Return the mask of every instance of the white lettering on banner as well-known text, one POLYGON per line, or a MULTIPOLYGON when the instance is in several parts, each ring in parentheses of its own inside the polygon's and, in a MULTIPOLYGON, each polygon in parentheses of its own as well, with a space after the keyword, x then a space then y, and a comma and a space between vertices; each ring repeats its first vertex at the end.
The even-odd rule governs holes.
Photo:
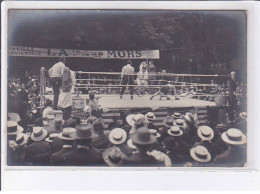
POLYGON ((35 57, 85 57, 89 58, 108 59, 159 59, 159 50, 139 50, 141 51, 136 50, 124 51, 125 50, 115 51, 110 50, 102 51, 104 50, 98 51, 85 50, 69 49, 63 49, 41 48, 28 47, 18 46, 11 46, 11 47, 8 52, 9 57, 10 56, 14 56, 35 57))

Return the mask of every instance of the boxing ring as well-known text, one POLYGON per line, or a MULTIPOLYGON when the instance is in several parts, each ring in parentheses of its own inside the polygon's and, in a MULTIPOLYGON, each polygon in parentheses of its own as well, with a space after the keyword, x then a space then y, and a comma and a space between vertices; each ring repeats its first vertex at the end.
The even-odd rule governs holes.
MULTIPOLYGON (((171 74, 173 73, 160 74, 156 73, 155 76, 159 79, 152 80, 152 84, 137 86, 136 79, 137 74, 132 74, 135 80, 133 85, 121 85, 121 72, 91 72, 75 71, 75 80, 74 87, 76 92, 73 95, 73 99, 75 99, 83 101, 85 106, 88 99, 88 92, 94 92, 99 105, 106 110, 102 115, 104 122, 108 124, 121 117, 122 112, 141 113, 145 113, 149 111, 153 111, 157 118, 157 125, 162 125, 162 120, 176 111, 183 113, 188 112, 195 114, 199 121, 201 123, 205 122, 209 111, 218 111, 219 108, 224 106, 218 104, 215 100, 217 94, 211 94, 211 91, 223 88, 223 85, 213 83, 217 79, 225 79, 227 75, 209 75, 187 74, 171 74), (170 100, 165 99, 159 100, 159 96, 154 97, 154 100, 149 100, 153 93, 157 91, 162 87, 161 83, 166 80, 174 89, 174 95, 169 94, 170 100), (189 80, 193 80, 198 78, 201 79, 206 78, 210 83, 189 82, 189 80), (141 86, 146 88, 146 93, 138 97, 137 92, 141 86), (134 97, 132 100, 129 93, 129 86, 134 87, 134 97), (120 90, 123 86, 127 87, 122 99, 120 99, 120 90)), ((46 98, 52 99, 52 94, 46 94, 44 87, 47 85, 42 85, 43 96, 46 98)))

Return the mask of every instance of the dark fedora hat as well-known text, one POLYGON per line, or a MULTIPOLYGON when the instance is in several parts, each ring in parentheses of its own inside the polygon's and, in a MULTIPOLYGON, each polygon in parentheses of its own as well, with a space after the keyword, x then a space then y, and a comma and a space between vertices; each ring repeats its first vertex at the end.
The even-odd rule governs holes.
POLYGON ((169 116, 168 116, 163 120, 163 124, 167 127, 169 128, 173 126, 174 125, 174 121, 173 117, 169 116))
POLYGON ((108 125, 105 125, 102 118, 98 118, 100 119, 95 120, 93 124, 94 130, 105 129, 109 128, 108 127, 108 125))
POLYGON ((76 132, 76 129, 71 127, 67 127, 63 129, 62 133, 60 133, 58 137, 63 140, 72 140, 72 141, 76 139, 72 137, 76 132))
POLYGON ((148 128, 146 127, 148 126, 144 126, 144 127, 139 128, 136 132, 130 135, 130 137, 132 140, 134 144, 141 145, 148 145, 156 143, 156 136, 155 136, 150 133, 148 128))
POLYGON ((80 139, 92 139, 98 137, 98 135, 93 132, 94 128, 93 130, 93 125, 85 124, 81 124, 76 127, 76 133, 71 134, 70 136, 71 138, 80 139))
POLYGON ((60 127, 64 125, 65 121, 64 120, 60 118, 56 118, 54 122, 54 125, 58 127, 60 127))

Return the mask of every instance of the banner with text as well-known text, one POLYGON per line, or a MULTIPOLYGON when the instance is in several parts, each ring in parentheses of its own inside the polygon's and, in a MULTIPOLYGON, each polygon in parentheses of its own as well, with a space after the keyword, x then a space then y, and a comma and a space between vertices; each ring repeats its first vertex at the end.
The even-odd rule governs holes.
POLYGON ((159 59, 159 50, 127 50, 129 51, 122 50, 118 51, 112 50, 103 50, 99 51, 93 50, 87 50, 67 49, 63 49, 41 48, 30 47, 16 46, 11 46, 11 47, 8 52, 9 57, 10 56, 14 56, 33 57, 84 57, 88 58, 107 59, 159 59))

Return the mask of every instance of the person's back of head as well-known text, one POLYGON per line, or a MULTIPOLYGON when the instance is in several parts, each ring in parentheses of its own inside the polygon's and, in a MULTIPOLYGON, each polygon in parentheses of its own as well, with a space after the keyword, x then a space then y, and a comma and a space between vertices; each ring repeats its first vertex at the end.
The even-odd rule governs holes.
POLYGON ((65 65, 65 57, 61 57, 57 60, 60 62, 64 63, 65 65))
POLYGON ((131 60, 127 60, 127 64, 132 65, 132 61, 131 60))
POLYGON ((52 106, 52 100, 47 99, 45 105, 48 106, 52 106))
POLYGON ((92 100, 96 99, 95 98, 95 97, 94 93, 90 93, 89 95, 89 99, 92 100))

